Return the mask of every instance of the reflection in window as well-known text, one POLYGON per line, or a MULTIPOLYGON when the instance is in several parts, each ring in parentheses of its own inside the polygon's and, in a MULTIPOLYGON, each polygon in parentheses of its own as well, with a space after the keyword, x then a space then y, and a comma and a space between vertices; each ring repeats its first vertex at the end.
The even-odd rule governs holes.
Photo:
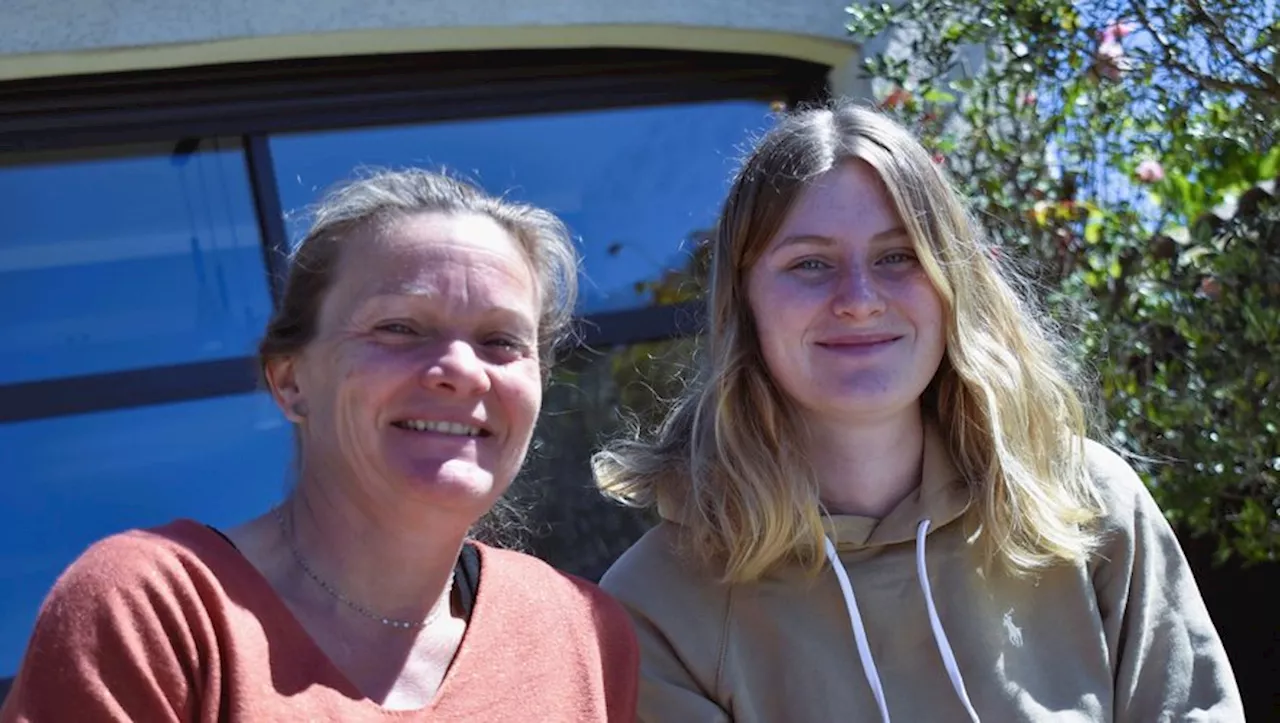
POLYGON ((15 674, 39 606, 59 573, 93 541, 124 529, 159 525, 182 516, 220 527, 233 526, 265 511, 281 499, 286 488, 292 431, 266 393, 255 394, 0 425, 0 449, 4 450, 5 476, 0 488, 0 644, 0 677, 15 674))
POLYGON ((663 277, 686 269, 696 238, 712 226, 742 148, 769 122, 770 105, 763 101, 733 101, 479 120, 423 125, 277 136, 271 142, 283 207, 290 213, 290 234, 296 241, 305 230, 305 212, 329 186, 347 178, 360 166, 446 168, 484 186, 488 191, 545 206, 559 214, 581 240, 585 263, 582 287, 583 312, 613 310, 679 300, 663 277))
POLYGON ((3 201, 3 220, 0 224, 0 384, 239 356, 250 353, 271 309, 253 203, 241 148, 233 143, 216 139, 168 146, 10 156, 0 163, 0 197, 3 201))
POLYGON ((676 340, 620 346, 604 351, 580 350, 553 372, 529 459, 513 491, 518 506, 527 509, 528 545, 532 552, 560 568, 595 581, 652 523, 646 515, 604 499, 595 489, 589 465, 590 456, 603 442, 637 425, 647 429, 659 423, 667 410, 666 403, 683 391, 685 381, 691 377, 690 360, 696 340, 676 340))

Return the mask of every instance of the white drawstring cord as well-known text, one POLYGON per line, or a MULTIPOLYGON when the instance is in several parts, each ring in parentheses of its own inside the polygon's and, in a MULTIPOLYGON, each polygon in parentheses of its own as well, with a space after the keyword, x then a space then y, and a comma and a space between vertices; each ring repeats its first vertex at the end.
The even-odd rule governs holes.
POLYGON ((853 589, 843 565, 839 560, 836 549, 830 538, 825 538, 826 556, 838 578, 854 633, 855 641, 866 679, 873 692, 883 723, 891 723, 882 685, 870 651, 862 619, 858 609, 853 589))
POLYGON ((930 623, 937 648, 942 658, 952 686, 972 721, 978 723, 979 719, 967 693, 960 671, 944 629, 937 613, 926 568, 925 541, 931 521, 925 518, 919 524, 917 530, 917 569, 920 585, 924 593, 930 623))
MULTIPOLYGON (((927 573, 925 540, 931 521, 925 518, 917 526, 916 549, 917 571, 920 585, 924 594, 929 620, 935 643, 955 692, 973 723, 979 723, 979 718, 969 698, 958 665, 935 606, 927 573)), ((837 576, 854 633, 856 645, 865 676, 875 698, 883 723, 890 723, 889 713, 881 681, 869 648, 864 624, 858 608, 855 595, 846 571, 830 538, 825 538, 826 556, 837 576)))

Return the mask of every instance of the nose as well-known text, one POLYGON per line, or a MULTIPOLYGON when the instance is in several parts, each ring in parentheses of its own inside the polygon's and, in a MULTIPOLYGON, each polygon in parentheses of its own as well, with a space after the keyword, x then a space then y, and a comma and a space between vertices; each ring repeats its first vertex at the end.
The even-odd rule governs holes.
POLYGON ((439 354, 427 361, 422 372, 422 383, 426 388, 463 396, 476 396, 486 392, 492 387, 486 366, 477 355, 473 346, 468 342, 461 340, 453 340, 444 344, 439 354))
POLYGON ((869 319, 883 312, 886 306, 885 300, 876 280, 865 266, 860 264, 849 268, 839 277, 833 298, 833 310, 837 316, 849 317, 856 320, 869 319))

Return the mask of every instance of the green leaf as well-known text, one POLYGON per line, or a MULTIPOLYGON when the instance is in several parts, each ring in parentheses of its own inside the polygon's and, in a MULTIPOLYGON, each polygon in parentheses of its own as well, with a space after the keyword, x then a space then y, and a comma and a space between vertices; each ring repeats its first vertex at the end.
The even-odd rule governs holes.
POLYGON ((1264 181, 1274 179, 1280 177, 1280 145, 1276 145, 1264 156, 1258 168, 1258 181, 1264 181))
POLYGON ((923 99, 927 102, 940 105, 954 103, 957 97, 948 92, 932 88, 923 93, 923 99))
MULTIPOLYGON (((867 48, 869 77, 886 85, 916 78, 923 107, 952 105, 965 122, 928 141, 930 149, 944 152, 957 183, 994 239, 1037 278, 1048 317, 1082 333, 1066 363, 1097 370, 1111 441, 1151 458, 1187 460, 1179 465, 1136 465, 1169 517, 1190 532, 1217 537, 1221 557, 1280 560, 1280 382, 1275 360, 1280 354, 1280 270, 1271 241, 1274 204, 1269 199, 1225 222, 1205 215, 1220 199, 1249 192, 1259 181, 1280 176, 1275 98, 1239 93, 1190 76, 1185 68, 1220 79, 1253 79, 1253 71, 1223 52, 1204 63, 1189 55, 1217 30, 1176 3, 1158 20, 1182 68, 1137 38, 1124 47, 1138 65, 1118 82, 1098 76, 1096 23, 1107 17, 1064 0, 1020 0, 995 7, 972 0, 907 0, 884 9, 873 0, 860 15, 868 26, 924 27, 909 43, 909 61, 867 48), (975 43, 994 60, 980 67, 957 66, 959 44, 975 43), (1159 158, 1165 170, 1163 181, 1145 184, 1133 177, 1137 161, 1159 158), (1078 247, 1060 229, 1080 235, 1078 247), (1021 93, 1036 89, 1034 103, 1021 93)), ((1280 38, 1280 23, 1269 41, 1264 18, 1242 33, 1241 48, 1262 48, 1280 38)), ((1207 18, 1232 16, 1245 3, 1204 0, 1207 18)), ((1269 54, 1253 62, 1266 71, 1274 64, 1269 54)))
POLYGON ((1091 245, 1097 244, 1102 238, 1103 225, 1100 223, 1089 223, 1085 226, 1084 235, 1085 241, 1091 245))

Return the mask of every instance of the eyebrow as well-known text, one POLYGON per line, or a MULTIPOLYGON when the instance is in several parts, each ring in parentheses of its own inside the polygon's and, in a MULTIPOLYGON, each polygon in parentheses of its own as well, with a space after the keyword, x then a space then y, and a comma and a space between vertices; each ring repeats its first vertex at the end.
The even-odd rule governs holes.
MULTIPOLYGON (((491 318, 520 327, 519 331, 523 333, 536 334, 540 324, 539 309, 534 309, 535 315, 531 318, 520 308, 503 303, 495 303, 480 310, 479 316, 483 318, 491 318)), ((397 288, 368 297, 358 308, 357 314, 371 314, 382 311, 385 305, 407 300, 413 302, 432 297, 430 292, 397 288)))
MULTIPOLYGON (((832 237, 815 234, 797 234, 785 237, 774 246, 775 251, 791 245, 802 244, 813 244, 823 246, 837 245, 837 240, 832 237)), ((902 237, 910 237, 904 226, 898 226, 880 232, 872 236, 869 241, 875 243, 902 237)))

